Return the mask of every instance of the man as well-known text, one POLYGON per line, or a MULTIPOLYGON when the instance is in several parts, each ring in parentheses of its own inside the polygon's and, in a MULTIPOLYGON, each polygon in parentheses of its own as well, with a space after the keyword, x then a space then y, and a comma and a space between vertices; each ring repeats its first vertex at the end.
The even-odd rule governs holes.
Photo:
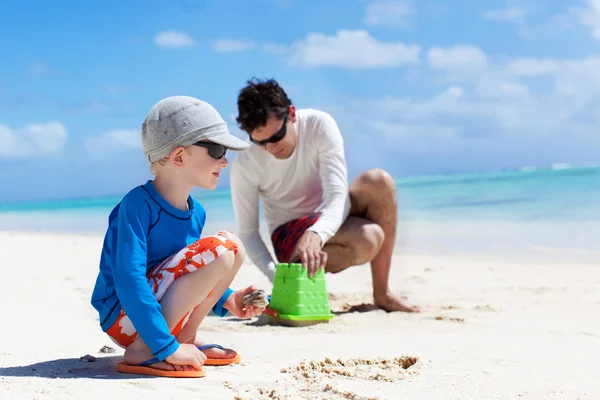
POLYGON ((396 186, 390 175, 383 170, 375 169, 364 172, 349 185, 342 137, 335 120, 327 113, 312 109, 297 109, 277 82, 272 80, 250 80, 239 93, 237 123, 249 135, 253 145, 235 158, 231 170, 231 187, 235 216, 238 223, 238 233, 252 261, 273 281, 275 272, 275 263, 259 233, 259 198, 263 203, 264 213, 276 257, 279 262, 300 262, 307 267, 309 277, 313 276, 318 268, 325 268, 325 272, 337 273, 351 266, 371 262, 374 301, 376 306, 388 311, 402 311, 415 312, 419 309, 391 293, 388 286, 388 280, 396 232, 397 215, 396 186))

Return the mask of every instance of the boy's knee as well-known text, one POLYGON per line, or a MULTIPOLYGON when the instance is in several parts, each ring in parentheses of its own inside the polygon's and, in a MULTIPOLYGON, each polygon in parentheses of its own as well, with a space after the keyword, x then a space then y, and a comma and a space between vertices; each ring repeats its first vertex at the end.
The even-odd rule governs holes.
POLYGON ((235 264, 235 256, 233 251, 226 251, 220 255, 215 261, 219 261, 217 262, 219 273, 220 275, 224 275, 228 273, 235 264))
POLYGON ((225 232, 224 235, 227 239, 235 244, 237 248, 237 252, 235 256, 236 260, 236 264, 237 264, 241 265, 245 259, 246 257, 246 251, 244 246, 242 242, 238 236, 231 232, 225 232))

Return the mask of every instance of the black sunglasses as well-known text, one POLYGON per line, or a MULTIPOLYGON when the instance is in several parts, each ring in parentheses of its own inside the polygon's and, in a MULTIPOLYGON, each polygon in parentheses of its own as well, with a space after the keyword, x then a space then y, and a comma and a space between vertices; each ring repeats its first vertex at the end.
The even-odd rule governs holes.
POLYGON ((283 139, 285 136, 287 132, 287 125, 288 115, 290 114, 286 114, 284 119, 283 124, 280 130, 267 139, 260 141, 255 140, 250 137, 250 139, 253 143, 258 145, 261 146, 266 146, 266 144, 271 143, 275 143, 283 139))
POLYGON ((194 144, 194 145, 207 148, 208 152, 208 153, 212 158, 217 159, 222 159, 225 155, 227 151, 227 148, 223 145, 212 142, 206 142, 200 141, 195 143, 194 144))

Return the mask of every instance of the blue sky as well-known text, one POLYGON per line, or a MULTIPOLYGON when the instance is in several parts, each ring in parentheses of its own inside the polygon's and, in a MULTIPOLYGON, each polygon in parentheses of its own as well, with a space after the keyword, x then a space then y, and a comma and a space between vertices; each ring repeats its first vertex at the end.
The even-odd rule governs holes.
MULTIPOLYGON (((139 146, 139 129, 148 110, 160 99, 170 95, 190 95, 211 102, 222 114, 235 134, 246 137, 235 125, 236 95, 250 77, 274 77, 285 87, 297 107, 315 107, 332 113, 343 131, 351 179, 366 168, 384 167, 396 176, 479 171, 558 163, 592 163, 600 161, 600 54, 600 0, 453 1, 451 6, 442 1, 292 0, 189 0, 126 2, 108 1, 98 2, 9 0, 0 2, 0 25, 5 33, 0 39, 0 153, 0 202, 123 193, 151 177, 139 146)), ((228 175, 224 176, 220 186, 228 186, 228 175)))

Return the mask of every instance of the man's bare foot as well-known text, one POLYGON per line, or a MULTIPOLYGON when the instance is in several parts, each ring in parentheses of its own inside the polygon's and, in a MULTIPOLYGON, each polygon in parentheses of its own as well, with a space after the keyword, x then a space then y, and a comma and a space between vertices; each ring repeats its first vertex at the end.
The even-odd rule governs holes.
POLYGON ((374 302, 376 306, 389 312, 399 311, 408 312, 420 312, 419 307, 415 306, 388 292, 383 295, 374 296, 374 302))
MULTIPOLYGON (((225 348, 226 349, 212 348, 209 348, 200 350, 209 358, 214 359, 224 359, 233 358, 238 354, 234 350, 225 348)), ((210 342, 201 339, 196 336, 195 338, 189 338, 183 339, 182 343, 188 343, 193 344, 198 347, 203 345, 210 344, 210 342)))
MULTIPOLYGON (((139 338, 131 344, 125 351, 124 358, 125 363, 132 365, 138 365, 153 358, 153 356, 151 351, 139 338)), ((195 369, 191 366, 176 365, 165 362, 160 362, 149 365, 149 367, 168 371, 194 371, 195 369)))

